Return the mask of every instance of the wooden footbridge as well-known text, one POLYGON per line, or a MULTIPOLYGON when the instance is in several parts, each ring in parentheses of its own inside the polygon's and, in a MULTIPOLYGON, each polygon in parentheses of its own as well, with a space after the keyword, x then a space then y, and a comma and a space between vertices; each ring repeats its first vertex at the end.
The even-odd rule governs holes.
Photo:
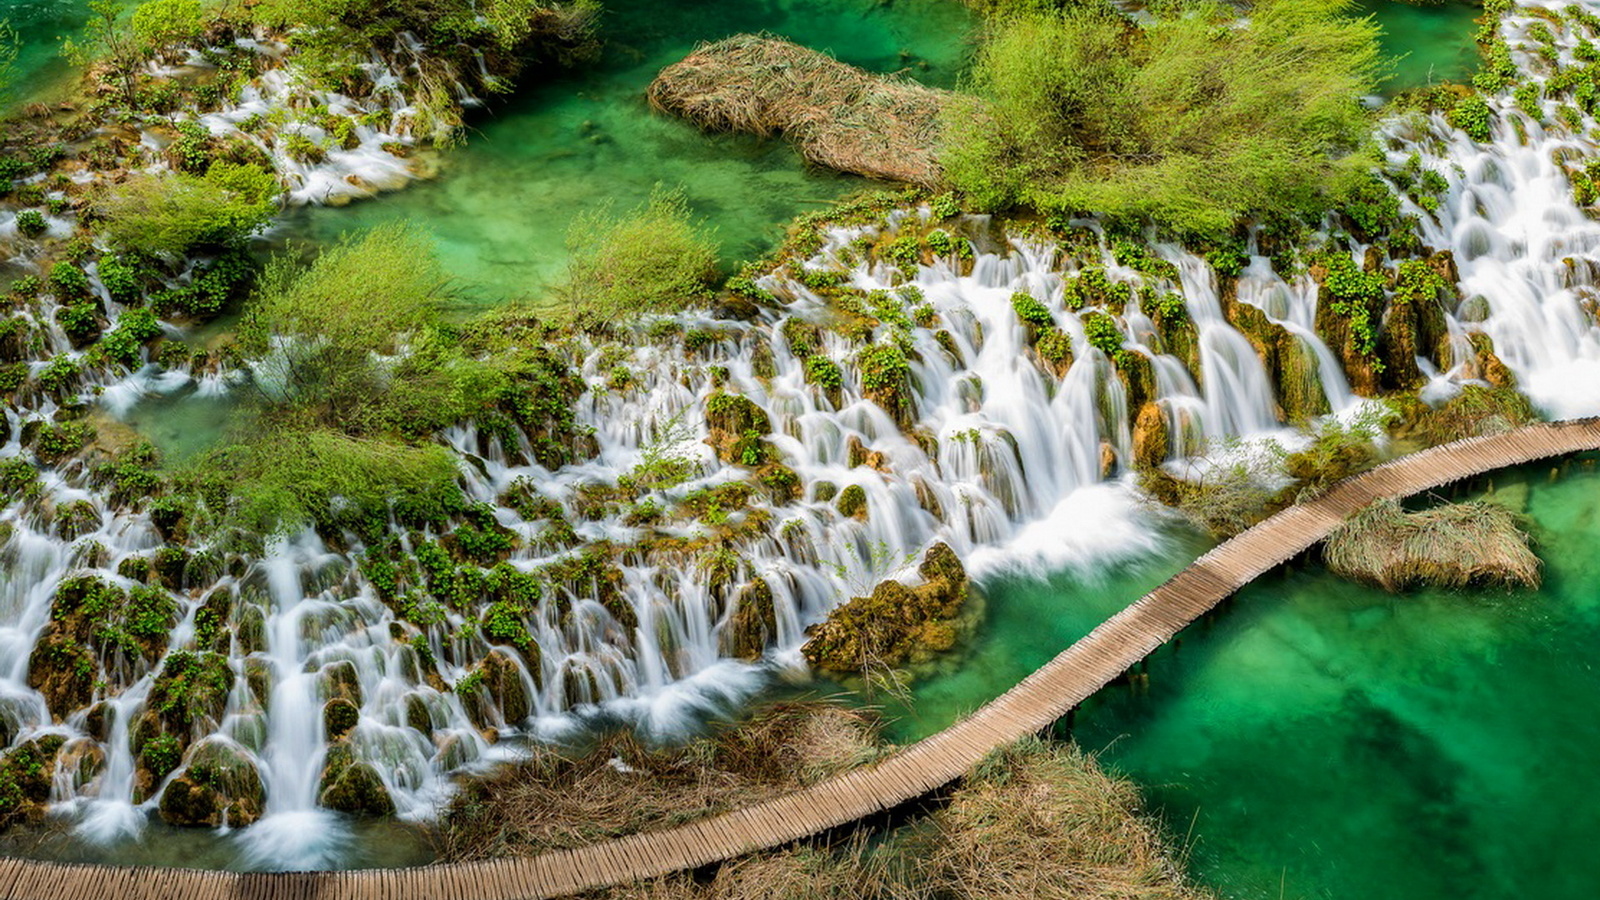
POLYGON ((554 897, 694 868, 799 840, 903 804, 957 780, 992 749, 1041 731, 1247 583, 1315 545, 1352 514, 1378 499, 1403 497, 1500 468, 1600 448, 1600 418, 1528 426, 1502 434, 1456 442, 1399 459, 1340 483, 1319 497, 1286 510, 1213 549, 1176 576, 1114 616, 1007 692, 964 720, 881 761, 763 803, 691 823, 537 857, 395 870, 266 874, 57 864, 15 859, 0 860, 0 897, 18 900, 452 900, 525 900, 554 897))

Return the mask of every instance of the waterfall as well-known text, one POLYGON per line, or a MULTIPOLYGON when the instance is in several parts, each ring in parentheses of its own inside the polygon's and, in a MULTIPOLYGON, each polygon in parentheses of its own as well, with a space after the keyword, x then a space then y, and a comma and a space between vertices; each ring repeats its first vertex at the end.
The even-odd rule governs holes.
MULTIPOLYGON (((12 748, 48 735, 64 739, 50 801, 91 841, 135 835, 185 768, 148 778, 148 710, 173 651, 213 648, 227 660, 225 701, 187 739, 187 760, 206 747, 255 774, 265 795, 259 821, 238 836, 252 866, 295 867, 333 864, 349 830, 327 806, 333 762, 372 775, 398 817, 433 816, 457 776, 510 756, 519 740, 558 738, 597 724, 629 723, 660 734, 680 731, 798 670, 805 627, 882 579, 906 575, 930 543, 947 541, 978 577, 1006 569, 1092 568, 1149 554, 1159 542, 1123 481, 1139 460, 1177 462, 1214 442, 1281 430, 1285 405, 1246 313, 1278 335, 1274 352, 1296 354, 1300 400, 1336 414, 1359 405, 1335 353, 1316 332, 1318 288, 1308 273, 1284 278, 1257 252, 1228 285, 1200 255, 1158 242, 1141 270, 1119 263, 1096 222, 1074 222, 1072 241, 1001 231, 983 218, 935 223, 928 208, 896 211, 877 223, 828 227, 810 253, 767 272, 756 283, 776 300, 739 321, 695 311, 646 321, 622 337, 573 336, 559 349, 584 387, 572 405, 581 461, 542 463, 532 435, 465 422, 438 437, 460 457, 462 488, 513 541, 499 565, 473 571, 537 585, 523 645, 480 627, 490 592, 407 619, 371 575, 369 550, 353 534, 280 536, 254 557, 198 546, 215 561, 162 582, 176 605, 164 655, 145 664, 123 658, 82 707, 56 709, 30 680, 30 659, 51 628, 52 601, 63 580, 88 573, 123 591, 151 582, 142 569, 165 544, 148 514, 117 506, 81 462, 36 466, 22 431, 59 413, 55 399, 25 390, 7 413, 0 463, 20 458, 40 473, 36 493, 7 498, 0 512, 0 735, 12 748), (773 465, 741 466, 707 417, 715 398, 742 398, 766 417, 773 465), (894 263, 862 251, 938 226, 959 235, 957 252, 894 263), (735 627, 745 596, 771 597, 758 646, 742 646, 735 627), (872 349, 904 362, 888 392, 870 376, 872 349)), ((1402 198, 1430 247, 1453 250, 1464 299, 1447 314, 1451 362, 1422 364, 1434 399, 1473 378, 1471 336, 1481 331, 1532 399, 1554 416, 1600 412, 1600 330, 1594 315, 1600 226, 1575 204, 1560 158, 1599 150, 1589 138, 1540 124, 1500 97, 1493 141, 1476 144, 1439 116, 1389 120, 1381 134, 1396 165, 1415 154, 1449 184, 1436 211, 1402 198), (1526 143, 1504 121, 1521 117, 1526 143)), ((150 363, 120 380, 89 373, 79 381, 101 416, 128 416, 144 396, 216 398, 250 377, 246 371, 202 372, 150 363)), ((208 125, 232 129, 283 85, 266 78, 208 125)), ((437 554, 449 534, 391 528, 405 558, 437 554)), ((46 311, 35 330, 54 353, 72 352, 46 311)), ((359 132, 359 148, 384 137, 359 132)))
MULTIPOLYGON (((1449 316, 1452 335, 1478 330, 1491 337, 1496 353, 1517 376, 1519 389, 1547 414, 1558 419, 1600 412, 1600 324, 1595 315, 1596 260, 1600 258, 1600 224, 1576 203, 1562 160, 1592 158, 1600 149, 1593 137, 1596 121, 1585 114, 1578 129, 1561 123, 1559 98, 1542 98, 1544 124, 1527 115, 1507 93, 1488 100, 1495 111, 1492 141, 1479 144, 1436 113, 1420 123, 1408 116, 1388 122, 1381 132, 1391 161, 1398 164, 1415 152, 1450 185, 1437 212, 1421 209, 1411 198, 1401 198, 1406 211, 1420 216, 1424 244, 1455 248, 1463 303, 1449 316)), ((1501 31, 1513 48, 1513 58, 1527 78, 1541 86, 1549 81, 1552 65, 1522 47, 1534 47, 1527 31, 1544 18, 1512 14, 1502 21, 1501 31)), ((1578 26, 1558 17, 1571 4, 1539 0, 1521 4, 1558 14, 1553 34, 1561 66, 1579 64, 1573 53, 1580 37, 1578 26)))

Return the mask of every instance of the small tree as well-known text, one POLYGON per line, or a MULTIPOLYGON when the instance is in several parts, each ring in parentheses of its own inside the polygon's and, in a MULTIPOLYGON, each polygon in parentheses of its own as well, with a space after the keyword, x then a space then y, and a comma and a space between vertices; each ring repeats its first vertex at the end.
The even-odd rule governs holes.
POLYGON ((124 14, 125 6, 122 0, 89 0, 87 7, 91 16, 87 24, 81 42, 66 38, 62 45, 63 53, 75 65, 86 68, 103 61, 111 67, 125 103, 131 106, 137 101, 137 73, 146 56, 140 43, 124 14))

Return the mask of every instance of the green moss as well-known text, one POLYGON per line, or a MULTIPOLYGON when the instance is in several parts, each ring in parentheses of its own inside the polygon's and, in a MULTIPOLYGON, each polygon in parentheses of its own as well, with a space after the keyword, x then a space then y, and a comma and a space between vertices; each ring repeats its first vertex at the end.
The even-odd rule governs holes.
POLYGON ((840 492, 834 506, 842 516, 865 519, 868 514, 868 500, 864 489, 859 485, 848 485, 840 492))

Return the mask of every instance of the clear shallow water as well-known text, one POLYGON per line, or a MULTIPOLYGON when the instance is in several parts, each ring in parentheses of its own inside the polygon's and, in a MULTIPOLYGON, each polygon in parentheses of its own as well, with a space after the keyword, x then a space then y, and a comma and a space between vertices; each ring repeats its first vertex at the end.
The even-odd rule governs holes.
POLYGON ((19 37, 17 58, 12 72, 13 82, 10 100, 24 102, 48 98, 57 92, 72 73, 71 66, 59 55, 59 43, 62 38, 75 37, 83 26, 88 14, 85 0, 0 0, 0 19, 8 22, 19 37))
POLYGON ((1373 16, 1384 31, 1381 41, 1383 51, 1393 62, 1393 79, 1383 87, 1386 94, 1445 81, 1464 81, 1477 68, 1478 52, 1474 39, 1474 19, 1483 13, 1480 4, 1450 0, 1434 4, 1405 2, 1401 0, 1361 0, 1357 11, 1373 16))
POLYGON ((322 240, 347 230, 399 219, 422 221, 435 235, 445 267, 482 303, 532 296, 564 272, 567 228, 578 214, 608 201, 622 211, 644 202, 657 184, 683 189, 695 212, 716 228, 727 260, 754 258, 777 243, 784 222, 871 182, 808 168, 785 142, 733 135, 708 136, 680 120, 650 110, 644 91, 660 69, 684 57, 698 43, 738 33, 764 31, 833 53, 842 60, 876 72, 902 72, 935 86, 953 86, 965 61, 974 20, 963 5, 952 0, 769 0, 724 4, 611 0, 600 25, 605 47, 601 60, 558 75, 530 72, 516 95, 476 117, 467 147, 443 156, 440 179, 412 186, 398 194, 346 209, 307 209, 291 227, 322 240))
MULTIPOLYGON (((1592 763, 1600 747, 1600 681, 1591 650, 1600 640, 1600 502, 1600 475, 1592 465, 1574 464, 1553 484, 1546 465, 1494 478, 1499 498, 1533 517, 1547 569, 1540 591, 1422 592, 1397 597, 1335 579, 1313 565, 1266 578, 1150 660, 1148 689, 1115 684, 1091 699, 1076 716, 1074 736, 1142 786, 1177 836, 1192 835, 1192 869, 1200 880, 1233 898, 1363 898, 1367 900, 1489 897, 1590 898, 1600 891, 1600 874, 1588 859, 1593 836, 1600 828, 1600 772, 1592 763)), ((1169 560, 1141 573, 1113 573, 1098 584, 1073 577, 1003 580, 986 585, 990 612, 979 648, 958 673, 929 680, 916 688, 917 719, 899 724, 899 737, 919 737, 1011 686, 1013 673, 1049 656, 1045 634, 1061 638, 1056 650, 1158 581, 1169 560)))

